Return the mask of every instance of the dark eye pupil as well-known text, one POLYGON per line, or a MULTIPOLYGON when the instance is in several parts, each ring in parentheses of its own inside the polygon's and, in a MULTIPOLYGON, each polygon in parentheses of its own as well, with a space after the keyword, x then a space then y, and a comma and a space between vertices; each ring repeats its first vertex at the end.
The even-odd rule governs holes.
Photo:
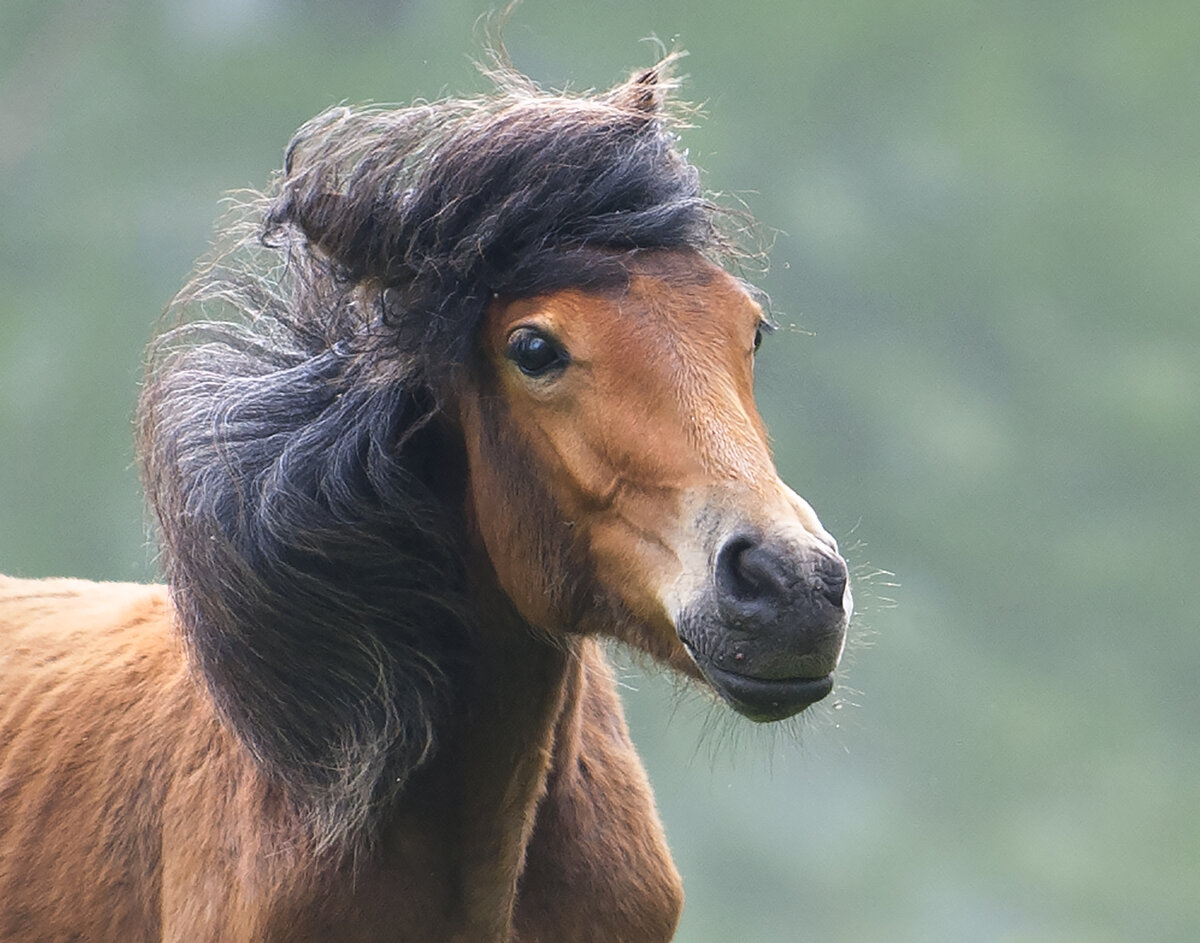
POLYGON ((523 373, 529 376, 538 376, 547 372, 552 368, 564 362, 564 357, 556 345, 548 338, 534 330, 522 330, 517 332, 510 338, 507 350, 507 355, 523 373))
POLYGON ((756 352, 760 348, 763 341, 763 333, 761 329, 757 329, 754 337, 753 348, 756 352))

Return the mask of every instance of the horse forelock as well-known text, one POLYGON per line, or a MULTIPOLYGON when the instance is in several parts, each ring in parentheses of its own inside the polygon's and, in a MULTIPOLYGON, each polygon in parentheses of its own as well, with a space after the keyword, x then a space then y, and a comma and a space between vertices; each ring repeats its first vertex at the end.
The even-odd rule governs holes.
POLYGON ((342 284, 372 286, 376 315, 402 349, 421 354, 421 368, 435 377, 465 359, 486 306, 494 296, 522 297, 566 287, 601 287, 624 277, 615 259, 598 265, 595 249, 692 248, 715 254, 732 250, 734 242, 721 233, 722 211, 702 193, 697 172, 677 145, 677 117, 667 103, 669 60, 605 94, 574 96, 546 93, 511 71, 495 71, 496 93, 484 99, 451 99, 398 109, 337 107, 302 126, 289 146, 285 171, 272 194, 267 217, 268 239, 303 242, 304 255, 342 284))
POLYGON ((697 173, 677 146, 675 120, 666 105, 668 63, 599 96, 546 94, 516 74, 498 71, 496 93, 487 98, 418 104, 404 109, 335 108, 306 123, 289 146, 285 170, 268 193, 240 200, 214 252, 173 303, 181 322, 155 344, 139 417, 140 454, 147 490, 159 522, 164 565, 193 663, 229 726, 309 818, 317 845, 329 846, 366 833, 387 800, 434 751, 441 719, 452 702, 456 665, 473 632, 467 597, 461 504, 452 493, 462 460, 438 410, 470 363, 477 328, 492 298, 529 296, 566 287, 601 289, 626 282, 626 252, 683 247, 713 256, 733 250, 720 228, 721 211, 701 192, 697 173))

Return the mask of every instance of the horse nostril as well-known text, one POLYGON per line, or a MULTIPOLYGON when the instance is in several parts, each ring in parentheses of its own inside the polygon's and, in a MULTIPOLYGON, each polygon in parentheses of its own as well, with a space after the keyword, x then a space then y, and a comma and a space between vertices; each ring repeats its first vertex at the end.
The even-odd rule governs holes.
POLYGON ((718 593, 721 597, 742 607, 754 607, 779 596, 784 592, 783 577, 778 562, 773 554, 761 545, 748 538, 738 537, 729 540, 719 551, 716 562, 716 573, 718 593))
POLYGON ((836 608, 842 608, 848 579, 847 569, 844 562, 839 557, 823 557, 817 564, 815 568, 815 575, 820 594, 836 608))
POLYGON ((801 607, 827 604, 836 609, 843 608, 848 581, 846 566, 840 557, 824 553, 801 555, 784 546, 761 542, 745 536, 730 538, 718 552, 715 568, 716 586, 719 601, 729 612, 743 618, 771 618, 768 614, 801 607))

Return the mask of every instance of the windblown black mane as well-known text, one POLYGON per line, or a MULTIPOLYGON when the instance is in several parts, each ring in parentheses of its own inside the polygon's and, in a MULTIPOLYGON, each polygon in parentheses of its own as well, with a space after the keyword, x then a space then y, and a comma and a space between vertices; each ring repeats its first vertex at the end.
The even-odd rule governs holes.
POLYGON ((157 341, 140 409, 141 455, 148 492, 159 519, 166 570, 192 660, 225 720, 311 823, 319 847, 362 833, 374 810, 435 750, 440 718, 453 702, 456 665, 471 644, 459 512, 443 495, 456 453, 438 409, 470 362, 476 327, 493 296, 526 296, 566 286, 599 287, 623 278, 620 250, 663 247, 723 248, 714 208, 701 193, 696 172, 680 152, 663 106, 665 62, 601 96, 548 95, 511 71, 498 73, 496 94, 481 100, 450 100, 395 110, 334 108, 303 126, 288 147, 285 170, 268 193, 243 202, 218 249, 173 304, 184 322, 157 341))

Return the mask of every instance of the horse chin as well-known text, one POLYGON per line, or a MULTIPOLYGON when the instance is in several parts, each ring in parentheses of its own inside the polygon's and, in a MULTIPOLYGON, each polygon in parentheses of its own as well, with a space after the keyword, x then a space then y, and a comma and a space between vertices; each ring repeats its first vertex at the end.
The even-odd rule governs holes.
POLYGON ((834 674, 844 647, 846 621, 837 626, 824 626, 821 631, 786 641, 778 637, 770 639, 727 626, 691 613, 679 622, 678 635, 697 672, 731 708, 751 720, 764 723, 782 720, 799 713, 830 694, 834 685, 834 674))
POLYGON ((762 723, 778 721, 794 715, 827 696, 835 685, 832 672, 821 677, 761 678, 721 668, 709 660, 698 657, 693 652, 693 657, 705 678, 724 701, 740 714, 751 720, 762 723))

